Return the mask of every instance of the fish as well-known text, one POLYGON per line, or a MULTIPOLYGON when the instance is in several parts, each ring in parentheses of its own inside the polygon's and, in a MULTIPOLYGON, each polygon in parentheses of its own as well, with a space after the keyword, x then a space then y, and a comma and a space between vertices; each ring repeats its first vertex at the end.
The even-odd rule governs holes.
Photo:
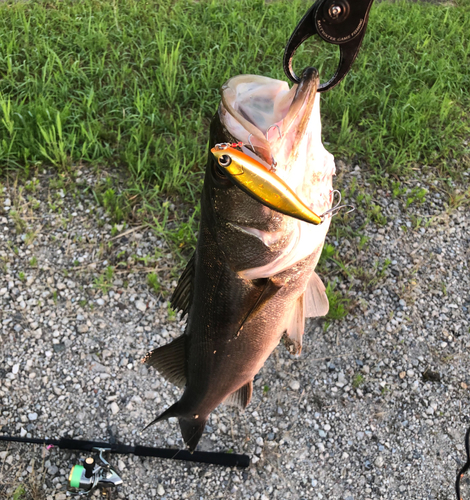
POLYGON ((201 200, 201 216, 196 248, 180 278, 170 301, 173 308, 187 318, 184 333, 170 343, 149 352, 142 361, 153 367, 167 380, 183 390, 181 398, 155 418, 147 427, 172 417, 177 417, 185 445, 194 452, 211 412, 222 403, 243 408, 248 406, 253 394, 253 380, 282 338, 291 354, 300 355, 306 317, 319 317, 327 314, 329 305, 324 284, 315 272, 331 219, 330 215, 325 216, 321 224, 315 225, 276 211, 248 195, 227 176, 210 150, 217 144, 242 142, 251 146, 250 154, 268 167, 275 157, 277 175, 316 214, 328 213, 333 201, 332 179, 335 172, 334 158, 324 147, 321 140, 319 78, 316 68, 306 68, 299 83, 290 88, 287 82, 257 75, 241 75, 233 77, 222 86, 220 105, 211 123, 209 149, 201 200))

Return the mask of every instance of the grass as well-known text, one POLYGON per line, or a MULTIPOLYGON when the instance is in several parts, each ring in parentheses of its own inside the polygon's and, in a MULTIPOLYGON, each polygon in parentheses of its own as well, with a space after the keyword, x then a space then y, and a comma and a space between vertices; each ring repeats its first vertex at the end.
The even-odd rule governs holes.
MULTIPOLYGON (((209 120, 219 101, 218 89, 229 77, 242 73, 254 73, 285 79, 281 63, 284 43, 309 4, 297 0, 266 3, 260 0, 225 1, 155 0, 144 3, 133 0, 67 2, 51 0, 1 4, 0 11, 0 67, 3 77, 0 83, 0 160, 2 167, 26 170, 39 164, 52 164, 62 171, 81 161, 126 168, 130 174, 128 195, 139 194, 152 201, 161 193, 176 194, 191 203, 197 202, 206 153, 209 120)), ((323 98, 324 135, 333 153, 363 159, 376 173, 409 169, 417 163, 434 164, 446 170, 450 158, 462 159, 469 152, 462 143, 469 135, 470 49, 466 39, 470 29, 470 1, 459 0, 457 4, 395 3, 383 2, 373 6, 368 31, 359 57, 345 81, 323 98)), ((295 62, 297 68, 315 64, 326 77, 337 57, 326 43, 317 43, 314 51, 310 44, 300 50, 295 62)))

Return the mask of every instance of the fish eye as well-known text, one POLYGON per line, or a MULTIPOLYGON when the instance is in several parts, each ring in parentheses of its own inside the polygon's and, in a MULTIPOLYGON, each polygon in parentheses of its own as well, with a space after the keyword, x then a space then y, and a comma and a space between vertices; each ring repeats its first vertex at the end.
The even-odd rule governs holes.
POLYGON ((228 155, 223 155, 219 157, 218 161, 219 165, 223 167, 227 167, 231 164, 232 160, 230 156, 228 155))

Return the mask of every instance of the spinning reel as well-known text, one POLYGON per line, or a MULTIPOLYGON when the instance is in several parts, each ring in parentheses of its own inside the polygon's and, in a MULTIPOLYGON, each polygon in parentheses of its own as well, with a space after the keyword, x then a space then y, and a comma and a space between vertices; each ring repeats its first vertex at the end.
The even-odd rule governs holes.
POLYGON ((93 457, 89 457, 80 461, 84 464, 79 464, 72 467, 68 480, 68 490, 75 495, 87 495, 97 488, 114 488, 122 484, 122 480, 115 470, 103 456, 106 451, 111 451, 111 448, 101 448, 95 447, 91 450, 99 453, 93 457))

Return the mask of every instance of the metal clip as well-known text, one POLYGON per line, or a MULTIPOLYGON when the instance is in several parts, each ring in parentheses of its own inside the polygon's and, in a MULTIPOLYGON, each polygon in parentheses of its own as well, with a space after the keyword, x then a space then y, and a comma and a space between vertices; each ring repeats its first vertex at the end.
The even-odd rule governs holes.
POLYGON ((332 78, 326 83, 319 85, 317 92, 324 92, 334 87, 346 76, 358 54, 366 30, 369 13, 373 0, 318 0, 307 12, 296 27, 287 44, 284 52, 283 65, 285 73, 290 80, 295 83, 300 83, 300 79, 292 69, 292 60, 296 51, 304 41, 314 35, 319 35, 325 42, 340 46, 340 59, 338 67, 332 78))

